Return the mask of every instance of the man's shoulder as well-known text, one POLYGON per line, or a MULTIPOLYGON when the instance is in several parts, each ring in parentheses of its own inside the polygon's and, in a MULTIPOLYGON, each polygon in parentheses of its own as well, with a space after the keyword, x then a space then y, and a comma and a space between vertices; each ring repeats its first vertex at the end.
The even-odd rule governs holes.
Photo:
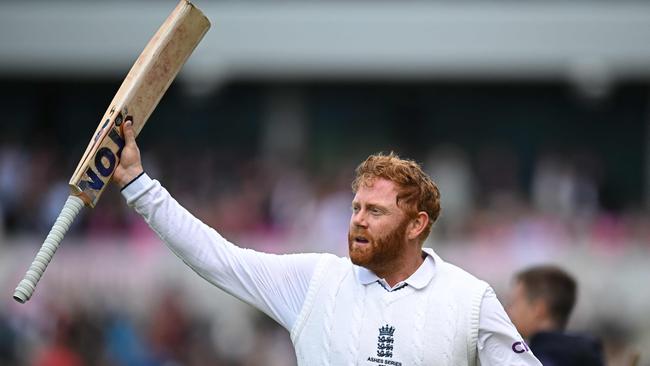
POLYGON ((462 268, 454 264, 448 262, 444 262, 440 265, 441 270, 445 271, 454 276, 456 279, 461 280, 475 282, 485 282, 480 279, 473 274, 462 268))
POLYGON ((348 257, 343 257, 333 254, 328 253, 323 255, 324 260, 328 262, 327 263, 335 268, 338 268, 342 270, 350 270, 355 266, 348 257))
POLYGON ((345 265, 353 265, 348 257, 342 257, 332 253, 320 252, 322 253, 306 253, 303 255, 308 255, 318 257, 321 261, 325 261, 338 264, 345 265))
POLYGON ((483 285, 483 284, 487 285, 487 283, 466 270, 452 263, 448 262, 444 260, 430 248, 425 248, 425 251, 434 258, 434 260, 436 267, 436 274, 444 276, 449 278, 448 280, 456 281, 473 283, 483 285))
POLYGON ((345 261, 350 262, 349 258, 345 257, 341 257, 337 255, 331 253, 323 252, 297 252, 293 253, 278 254, 281 256, 286 257, 297 257, 310 258, 311 260, 326 261, 331 261, 344 263, 345 261))
POLYGON ((351 262, 349 258, 345 257, 341 257, 334 254, 328 253, 311 253, 303 255, 306 255, 312 256, 317 259, 317 267, 326 272, 341 271, 349 270, 354 266, 351 262))

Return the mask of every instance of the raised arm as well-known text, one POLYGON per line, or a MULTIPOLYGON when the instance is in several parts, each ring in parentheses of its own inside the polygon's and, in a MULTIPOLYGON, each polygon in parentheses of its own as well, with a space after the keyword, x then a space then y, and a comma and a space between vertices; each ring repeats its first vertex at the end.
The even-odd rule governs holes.
POLYGON ((144 172, 132 128, 128 123, 123 126, 126 143, 122 153, 121 161, 115 172, 114 180, 120 186, 128 204, 141 214, 152 229, 156 232, 169 248, 199 275, 211 283, 266 313, 286 328, 291 329, 304 301, 312 275, 322 255, 310 254, 276 255, 240 248, 229 242, 214 230, 196 218, 184 208, 156 181, 149 178, 144 172))

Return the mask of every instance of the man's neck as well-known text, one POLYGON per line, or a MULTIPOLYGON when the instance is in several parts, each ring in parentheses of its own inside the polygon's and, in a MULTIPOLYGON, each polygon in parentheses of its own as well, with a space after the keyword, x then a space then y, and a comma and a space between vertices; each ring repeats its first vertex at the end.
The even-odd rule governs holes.
POLYGON ((535 327, 531 330, 526 333, 528 334, 522 334, 527 341, 531 340, 536 334, 548 332, 561 332, 562 330, 553 320, 548 318, 543 319, 539 320, 535 327))
POLYGON ((417 271, 424 261, 426 257, 426 253, 420 250, 421 254, 405 256, 399 260, 394 261, 391 266, 384 269, 375 270, 371 269, 377 276, 384 279, 392 289, 397 283, 407 280, 411 275, 417 271))
POLYGON ((556 323, 551 319, 546 319, 541 320, 536 328, 535 333, 540 332, 551 332, 560 331, 560 330, 556 323))

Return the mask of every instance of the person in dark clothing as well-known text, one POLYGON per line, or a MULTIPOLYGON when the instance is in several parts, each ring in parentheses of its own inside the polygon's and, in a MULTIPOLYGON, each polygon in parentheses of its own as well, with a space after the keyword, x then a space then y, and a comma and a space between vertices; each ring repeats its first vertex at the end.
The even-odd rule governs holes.
POLYGON ((604 365, 602 353, 602 346, 599 340, 591 336, 580 334, 571 334, 559 331, 554 332, 550 331, 543 331, 535 334, 529 339, 530 348, 544 366, 581 365, 604 365))
POLYGON ((0 365, 13 365, 17 364, 16 344, 17 340, 16 334, 9 324, 9 323, 4 315, 0 313, 0 365))
MULTIPOLYGON (((598 366, 604 365, 604 361, 601 342, 597 339, 588 335, 571 333, 564 331, 576 301, 577 284, 573 277, 560 268, 553 266, 538 266, 527 269, 516 274, 507 310, 509 316, 519 332, 527 341, 530 348, 544 366, 550 366, 593 365, 598 366)), ((513 351, 525 351, 526 345, 513 344, 513 351)))

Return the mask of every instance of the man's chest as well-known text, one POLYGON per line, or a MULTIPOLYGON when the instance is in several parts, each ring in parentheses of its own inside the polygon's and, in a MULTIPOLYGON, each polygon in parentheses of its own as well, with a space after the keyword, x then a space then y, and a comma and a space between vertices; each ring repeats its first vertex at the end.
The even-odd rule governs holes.
POLYGON ((455 347, 467 347, 462 334, 466 334, 458 307, 433 293, 425 291, 418 291, 410 287, 390 292, 379 286, 370 285, 364 290, 363 299, 358 299, 359 293, 346 293, 345 288, 340 292, 333 310, 330 322, 325 323, 326 328, 332 326, 324 332, 329 335, 330 350, 332 359, 330 364, 349 364, 349 360, 355 360, 357 365, 404 365, 449 364, 455 347))

